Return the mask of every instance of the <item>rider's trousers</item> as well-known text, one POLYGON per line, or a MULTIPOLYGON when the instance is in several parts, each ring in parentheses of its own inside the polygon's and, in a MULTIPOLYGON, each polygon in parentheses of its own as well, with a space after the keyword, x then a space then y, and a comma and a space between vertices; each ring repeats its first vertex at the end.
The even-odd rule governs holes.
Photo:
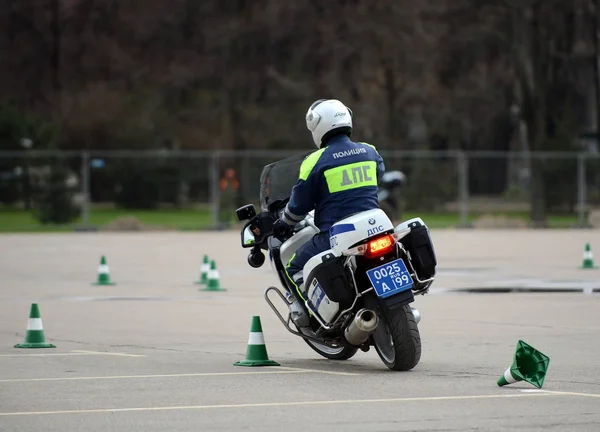
POLYGON ((302 288, 304 281, 304 276, 309 276, 303 274, 303 268, 309 259, 316 255, 329 249, 330 249, 330 243, 329 230, 315 235, 312 239, 301 246, 286 265, 286 271, 288 278, 296 289, 302 299, 304 297, 304 293, 302 292, 302 288))

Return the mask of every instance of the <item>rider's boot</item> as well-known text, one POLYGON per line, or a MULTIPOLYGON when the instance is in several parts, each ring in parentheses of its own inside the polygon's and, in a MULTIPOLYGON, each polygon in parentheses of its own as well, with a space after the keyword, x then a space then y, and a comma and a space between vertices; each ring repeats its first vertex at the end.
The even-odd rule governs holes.
MULTIPOLYGON (((286 290, 285 294, 287 299, 291 304, 289 304, 289 308, 292 320, 299 327, 308 327, 310 324, 309 317, 304 307, 300 303, 295 296, 286 290)), ((300 285, 300 289, 302 289, 304 285, 300 285)))

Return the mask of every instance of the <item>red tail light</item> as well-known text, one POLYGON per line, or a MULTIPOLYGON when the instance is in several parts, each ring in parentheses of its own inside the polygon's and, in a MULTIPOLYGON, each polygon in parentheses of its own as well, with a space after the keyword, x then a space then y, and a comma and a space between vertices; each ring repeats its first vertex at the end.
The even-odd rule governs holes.
POLYGON ((391 235, 384 235, 368 242, 366 246, 366 251, 364 252, 364 256, 370 259, 379 257, 391 252, 394 247, 395 241, 394 237, 391 235))

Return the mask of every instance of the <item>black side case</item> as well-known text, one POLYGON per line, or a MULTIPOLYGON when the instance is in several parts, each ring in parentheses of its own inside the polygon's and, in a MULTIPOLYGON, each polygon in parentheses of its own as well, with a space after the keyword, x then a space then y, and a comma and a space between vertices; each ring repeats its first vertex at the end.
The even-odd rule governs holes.
POLYGON ((411 255, 411 262, 416 272, 420 279, 427 279, 434 276, 437 263, 436 257, 432 242, 429 233, 428 228, 418 222, 410 223, 411 232, 403 238, 400 241, 411 255))
POLYGON ((354 297, 351 291, 351 285, 340 258, 335 257, 333 254, 325 254, 322 259, 322 263, 315 267, 306 280, 310 284, 314 277, 318 281, 328 298, 333 301, 339 303, 340 309, 345 309, 351 306, 354 297))

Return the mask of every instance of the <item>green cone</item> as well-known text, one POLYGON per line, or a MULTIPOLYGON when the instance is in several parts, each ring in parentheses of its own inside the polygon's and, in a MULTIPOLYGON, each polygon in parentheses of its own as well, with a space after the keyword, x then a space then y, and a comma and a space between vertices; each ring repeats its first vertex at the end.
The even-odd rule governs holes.
POLYGON ((200 279, 194 283, 201 285, 206 285, 208 280, 208 273, 210 270, 210 264, 208 255, 205 254, 203 258, 203 262, 201 268, 201 272, 200 279))
POLYGON ((30 313, 28 321, 26 334, 24 343, 15 345, 14 348, 56 348, 53 344, 47 343, 44 335, 43 326, 38 306, 36 303, 31 305, 30 313))
POLYGON ((274 361, 269 360, 263 335, 261 322, 259 316, 253 316, 251 326, 247 347, 245 359, 234 363, 235 366, 280 366, 280 364, 274 361))
POLYGON ((523 341, 519 339, 516 349, 513 363, 504 373, 497 382, 498 386, 503 386, 521 381, 525 381, 539 388, 542 388, 546 375, 547 370, 549 366, 549 357, 534 348, 523 341))
POLYGON ((583 260, 582 264, 581 269, 593 269, 597 268, 594 263, 593 254, 592 252, 590 243, 587 243, 584 250, 583 255, 583 260))
POLYGON ((97 281, 93 285, 99 286, 104 285, 108 286, 112 285, 116 285, 116 283, 110 281, 110 270, 107 263, 105 256, 101 256, 100 264, 98 267, 97 274, 97 281))
POLYGON ((215 261, 213 260, 210 265, 210 270, 208 271, 206 287, 200 290, 203 291, 226 291, 226 289, 220 287, 220 276, 218 270, 217 270, 215 261))

